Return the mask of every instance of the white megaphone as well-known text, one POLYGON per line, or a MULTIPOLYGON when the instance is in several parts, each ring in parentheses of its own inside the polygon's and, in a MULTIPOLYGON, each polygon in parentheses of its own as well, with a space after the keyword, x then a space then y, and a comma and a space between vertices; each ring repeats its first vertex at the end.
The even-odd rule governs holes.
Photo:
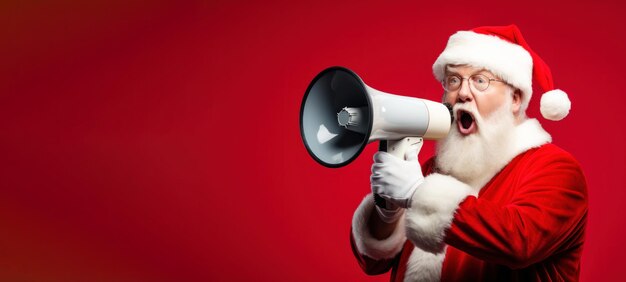
MULTIPOLYGON (((403 159, 407 148, 412 144, 422 143, 423 139, 440 139, 447 135, 451 127, 452 117, 450 106, 428 100, 390 94, 369 87, 351 70, 341 67, 331 67, 320 72, 309 85, 304 96, 300 112, 300 130, 306 149, 315 160, 326 167, 341 167, 353 161, 362 151, 369 142, 380 141, 379 150, 388 152, 403 159)), ((375 196, 377 205, 384 207, 384 199, 375 196)))

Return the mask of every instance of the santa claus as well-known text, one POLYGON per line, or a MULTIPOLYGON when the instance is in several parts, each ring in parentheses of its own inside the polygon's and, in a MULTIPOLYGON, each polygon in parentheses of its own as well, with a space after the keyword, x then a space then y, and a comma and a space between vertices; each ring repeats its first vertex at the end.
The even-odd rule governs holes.
POLYGON ((380 274, 392 270, 390 281, 578 281, 588 206, 586 182, 579 164, 569 153, 550 143, 551 137, 536 119, 527 118, 525 112, 531 99, 533 78, 545 92, 541 98, 541 113, 546 119, 559 120, 569 114, 570 102, 563 91, 555 90, 549 68, 529 47, 515 25, 499 27, 484 27, 458 32, 450 37, 446 47, 433 66, 434 76, 443 84, 444 91, 443 101, 453 105, 454 125, 449 135, 437 144, 436 155, 421 166, 417 159, 417 147, 409 151, 403 160, 381 151, 375 154, 371 180, 373 194, 379 194, 394 210, 375 206, 372 194, 366 196, 353 215, 351 236, 352 249, 360 265, 367 274, 380 274))

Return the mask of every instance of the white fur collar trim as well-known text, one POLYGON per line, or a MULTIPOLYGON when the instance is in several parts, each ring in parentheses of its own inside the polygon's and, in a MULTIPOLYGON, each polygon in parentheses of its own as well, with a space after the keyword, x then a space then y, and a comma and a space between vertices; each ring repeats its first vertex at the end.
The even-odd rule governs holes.
POLYGON ((514 139, 515 143, 510 153, 510 157, 509 161, 513 159, 516 156, 530 149, 539 147, 543 145, 552 141, 551 135, 543 129, 541 125, 538 120, 534 119, 527 119, 516 127, 515 131, 515 135, 514 139))

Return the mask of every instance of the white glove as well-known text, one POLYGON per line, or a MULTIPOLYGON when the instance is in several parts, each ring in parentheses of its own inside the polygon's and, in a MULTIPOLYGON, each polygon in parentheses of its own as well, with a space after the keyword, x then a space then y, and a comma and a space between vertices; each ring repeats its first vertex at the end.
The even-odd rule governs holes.
POLYGON ((418 159, 417 154, 421 147, 423 142, 419 142, 410 146, 403 159, 398 158, 386 152, 377 152, 374 156, 374 162, 370 179, 372 192, 380 196, 387 201, 387 209, 377 208, 384 221, 389 220, 397 219, 402 208, 406 208, 410 207, 410 201, 418 186, 422 183, 424 179, 418 159))

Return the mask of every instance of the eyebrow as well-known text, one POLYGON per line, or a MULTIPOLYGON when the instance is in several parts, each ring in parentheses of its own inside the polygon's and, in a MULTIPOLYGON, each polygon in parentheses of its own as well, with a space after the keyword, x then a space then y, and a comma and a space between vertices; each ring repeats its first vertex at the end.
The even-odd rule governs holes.
MULTIPOLYGON (((478 70, 470 74, 470 76, 476 74, 488 74, 491 76, 496 77, 496 75, 487 70, 483 68, 483 69, 478 70)), ((445 72, 446 76, 448 74, 454 74, 459 75, 459 73, 454 71, 450 69, 454 67, 446 67, 445 72)))

